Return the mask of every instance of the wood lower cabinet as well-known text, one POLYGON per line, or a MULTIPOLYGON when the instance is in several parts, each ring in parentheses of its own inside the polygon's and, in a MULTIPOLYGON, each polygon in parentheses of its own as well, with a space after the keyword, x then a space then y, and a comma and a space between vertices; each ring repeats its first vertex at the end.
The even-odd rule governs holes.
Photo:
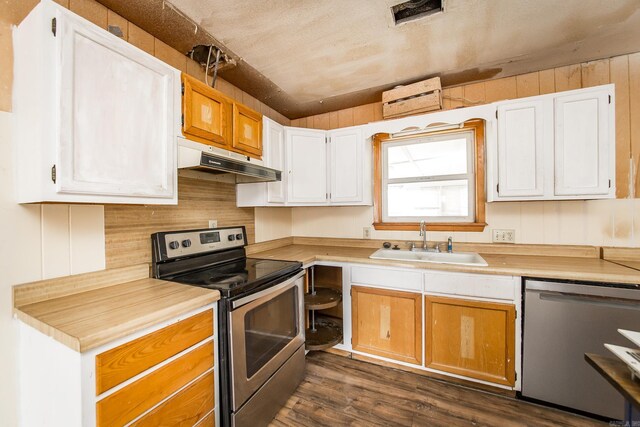
POLYGON ((105 427, 130 425, 151 426, 210 426, 216 422, 218 364, 217 359, 216 302, 187 315, 181 315, 101 346, 79 353, 21 322, 21 333, 25 338, 23 349, 28 356, 24 362, 25 374, 23 384, 24 390, 39 390, 30 394, 30 411, 24 425, 62 425, 71 427, 90 426, 105 427))
POLYGON ((227 149, 231 148, 232 130, 232 101, 221 93, 198 80, 186 74, 182 74, 183 93, 182 102, 183 113, 182 130, 185 137, 194 141, 227 149))
POLYGON ((194 425, 214 409, 215 368, 214 311, 209 309, 95 355, 96 409, 96 426, 124 425, 139 417, 135 425, 194 425), (116 390, 104 397, 104 392, 116 390))
POLYGON ((515 305, 443 297, 425 296, 425 367, 503 385, 514 386, 515 382, 515 305))
POLYGON ((352 308, 352 346, 353 350, 359 351, 413 364, 422 364, 422 311, 421 294, 356 286, 352 286, 351 290, 352 308))
POLYGON ((260 158, 262 155, 262 115, 259 113, 239 103, 233 103, 233 136, 232 147, 236 150, 254 157, 260 158))

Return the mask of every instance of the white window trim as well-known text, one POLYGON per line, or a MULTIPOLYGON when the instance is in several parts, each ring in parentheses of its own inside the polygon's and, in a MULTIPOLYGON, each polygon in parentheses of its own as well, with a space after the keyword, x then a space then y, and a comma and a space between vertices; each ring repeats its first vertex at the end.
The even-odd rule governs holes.
POLYGON ((476 186, 475 155, 475 134, 473 130, 460 130, 462 131, 435 135, 422 135, 397 141, 388 141, 383 143, 382 148, 382 219, 384 223, 397 223, 425 221, 431 223, 471 223, 475 221, 476 196, 475 191, 476 186), (414 216, 397 217, 399 216, 388 217, 387 190, 389 184, 399 183, 432 182, 455 180, 467 179, 468 185, 468 200, 469 216, 426 216, 422 217, 414 216), (388 148, 396 146, 448 140, 461 137, 465 137, 467 141, 467 174, 462 174, 388 179, 388 148))

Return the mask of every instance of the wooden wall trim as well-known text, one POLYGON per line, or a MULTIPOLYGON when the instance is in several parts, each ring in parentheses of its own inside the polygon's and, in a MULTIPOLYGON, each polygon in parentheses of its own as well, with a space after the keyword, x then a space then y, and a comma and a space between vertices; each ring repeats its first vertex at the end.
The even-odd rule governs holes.
MULTIPOLYGON (((474 134, 475 158, 475 220, 471 223, 456 222, 446 223, 427 223, 427 231, 446 231, 483 232, 486 226, 485 217, 486 192, 485 185, 485 125, 483 120, 470 120, 464 123, 464 128, 432 132, 425 131, 424 135, 435 135, 457 133, 464 131, 473 130, 474 134)), ((382 147, 384 143, 391 140, 389 134, 379 133, 372 137, 373 150, 374 214, 373 225, 376 230, 418 231, 421 225, 417 222, 383 222, 382 185, 382 147)))
POLYGON ((255 254, 256 253, 271 250, 290 245, 294 244, 293 237, 286 237, 284 238, 276 239, 249 245, 245 248, 247 255, 255 254))
POLYGON ((13 293, 14 307, 19 307, 47 300, 61 297, 129 282, 147 278, 149 277, 149 265, 145 263, 120 268, 87 273, 50 279, 19 285, 13 286, 13 293))
MULTIPOLYGON (((454 242, 454 251, 475 252, 486 254, 520 255, 535 256, 571 257, 578 258, 600 258, 600 247, 595 246, 577 245, 553 245, 531 244, 514 244, 476 243, 454 242)), ((302 245, 344 247, 365 248, 377 249, 381 248, 383 243, 387 241, 402 248, 406 248, 409 242, 413 242, 418 246, 423 242, 412 240, 355 239, 349 238, 335 238, 313 237, 293 236, 293 244, 302 245)), ((635 251, 640 251, 639 249, 632 249, 635 251)))

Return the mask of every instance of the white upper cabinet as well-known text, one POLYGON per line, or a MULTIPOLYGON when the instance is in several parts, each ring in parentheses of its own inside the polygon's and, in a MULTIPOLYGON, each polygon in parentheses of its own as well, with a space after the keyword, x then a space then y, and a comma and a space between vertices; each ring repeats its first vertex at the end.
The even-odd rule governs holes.
POLYGON ((498 160, 497 164, 499 177, 497 191, 501 197, 521 197, 525 196, 536 197, 543 196, 543 183, 544 125, 543 102, 538 100, 498 105, 498 160))
POLYGON ((330 162, 330 201, 333 203, 363 202, 363 193, 364 189, 363 185, 364 149, 362 128, 355 127, 329 132, 330 162))
POLYGON ((286 128, 285 133, 287 156, 288 202, 296 204, 309 204, 324 203, 328 202, 327 155, 327 146, 326 131, 296 128, 286 128))
POLYGON ((590 89, 576 93, 555 97, 555 196, 607 195, 612 187, 612 179, 615 175, 614 170, 615 151, 611 150, 615 136, 610 130, 613 119, 613 103, 610 104, 610 92, 605 89, 590 89))
POLYGON ((370 205, 372 201, 371 180, 371 149, 365 138, 362 125, 330 131, 284 127, 266 118, 263 122, 263 145, 265 166, 283 171, 282 182, 268 183, 242 184, 237 186, 237 203, 238 207, 263 206, 285 206, 370 205))
POLYGON ((263 165, 267 167, 282 171, 281 181, 273 182, 265 182, 242 184, 236 185, 236 201, 238 207, 269 206, 281 206, 285 204, 287 191, 288 176, 286 165, 285 127, 263 115, 262 149, 263 151, 263 165))
POLYGON ((179 126, 179 71, 65 9, 49 1, 42 1, 14 32, 14 111, 17 124, 14 136, 18 185, 19 202, 66 202, 172 204, 177 203, 176 137, 179 126))
MULTIPOLYGON (((263 147, 265 150, 263 154, 263 159, 265 162, 265 166, 281 171, 286 171, 285 160, 285 144, 284 127, 276 122, 267 118, 263 118, 263 133, 265 141, 263 147)), ((267 202, 272 203, 284 203, 286 199, 287 173, 282 173, 282 181, 267 183, 267 202)))
POLYGON ((561 200, 611 198, 615 197, 615 127, 614 84, 594 87, 497 103, 498 123, 497 147, 494 151, 489 148, 488 201, 527 200, 561 200))

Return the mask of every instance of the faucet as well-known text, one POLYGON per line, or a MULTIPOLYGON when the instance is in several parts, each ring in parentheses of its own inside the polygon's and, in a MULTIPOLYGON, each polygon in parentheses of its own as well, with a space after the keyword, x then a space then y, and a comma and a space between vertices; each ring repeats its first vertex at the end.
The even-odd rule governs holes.
POLYGON ((425 250, 425 252, 428 248, 427 245, 426 228, 426 224, 424 220, 423 220, 421 221, 420 222, 420 236, 422 237, 423 241, 423 250, 425 250))

